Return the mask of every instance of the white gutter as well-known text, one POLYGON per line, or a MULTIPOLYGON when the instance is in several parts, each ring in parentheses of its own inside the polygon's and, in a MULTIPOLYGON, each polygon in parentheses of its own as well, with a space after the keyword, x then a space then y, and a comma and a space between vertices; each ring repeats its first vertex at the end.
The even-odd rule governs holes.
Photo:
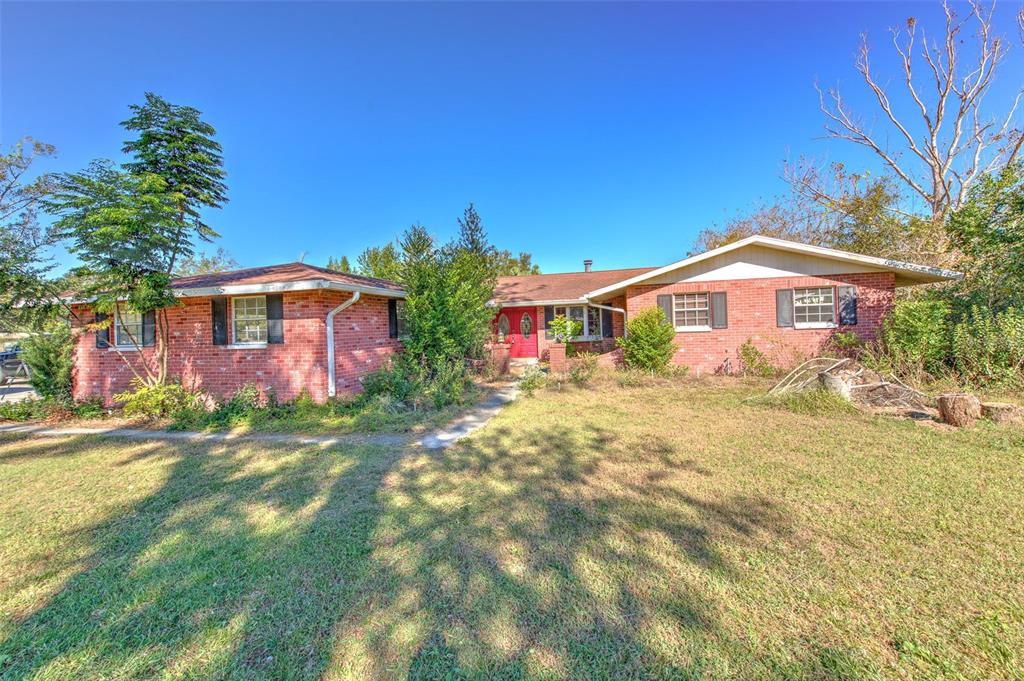
MULTIPOLYGON (((405 298, 405 292, 401 290, 337 282, 321 279, 311 279, 288 282, 216 286, 199 288, 172 288, 172 294, 177 298, 198 297, 231 296, 291 292, 313 290, 334 290, 346 292, 362 293, 391 298, 405 298)), ((85 304, 92 303, 91 299, 72 299, 65 301, 70 304, 81 303, 85 304)))
POLYGON ((591 302, 589 300, 585 302, 587 306, 610 311, 618 313, 625 315, 626 313, 625 309, 591 302))
POLYGON ((328 372, 328 397, 334 397, 336 394, 336 378, 335 355, 334 330, 334 318, 337 313, 346 309, 355 303, 358 302, 361 296, 361 292, 357 290, 353 292, 353 296, 328 312, 326 319, 327 356, 328 372))

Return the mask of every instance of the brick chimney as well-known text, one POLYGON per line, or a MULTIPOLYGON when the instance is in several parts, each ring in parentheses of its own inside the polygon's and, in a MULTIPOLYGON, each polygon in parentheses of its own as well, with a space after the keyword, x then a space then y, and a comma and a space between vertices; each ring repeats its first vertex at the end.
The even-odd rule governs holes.
POLYGON ((590 259, 585 259, 583 262, 584 268, 584 272, 591 272, 593 261, 590 259))

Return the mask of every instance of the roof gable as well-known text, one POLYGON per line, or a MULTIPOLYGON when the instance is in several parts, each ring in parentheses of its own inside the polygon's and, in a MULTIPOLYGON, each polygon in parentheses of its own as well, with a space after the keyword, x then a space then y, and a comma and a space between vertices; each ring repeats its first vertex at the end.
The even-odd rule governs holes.
POLYGON ((682 280, 701 281, 812 274, 823 275, 862 272, 895 272, 897 286, 934 282, 962 278, 960 273, 944 269, 863 255, 790 241, 755 235, 725 246, 585 292, 587 298, 605 297, 629 286, 644 283, 663 283, 682 280))
POLYGON ((324 288, 351 291, 360 291, 401 297, 404 293, 402 286, 387 280, 339 272, 298 262, 284 264, 176 278, 172 280, 171 285, 177 296, 191 296, 248 293, 324 288))
POLYGON ((612 270, 498 277, 493 298, 494 303, 500 305, 535 303, 553 304, 558 303, 581 302, 584 294, 593 289, 610 285, 616 282, 648 272, 654 269, 650 267, 612 270))

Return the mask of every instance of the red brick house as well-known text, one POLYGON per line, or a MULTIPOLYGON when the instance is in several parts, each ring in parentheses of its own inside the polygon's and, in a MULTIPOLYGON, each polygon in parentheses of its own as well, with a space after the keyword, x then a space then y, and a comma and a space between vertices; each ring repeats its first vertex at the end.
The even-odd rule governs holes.
POLYGON ((577 349, 605 353, 605 361, 614 361, 615 338, 623 335, 626 319, 647 307, 660 306, 675 326, 678 349, 674 361, 697 372, 728 371, 738 369, 737 348, 749 339, 778 365, 787 366, 801 356, 817 353, 836 332, 853 332, 865 339, 874 339, 881 322, 893 304, 896 287, 937 282, 961 277, 956 272, 754 235, 737 242, 658 268, 594 271, 586 260, 582 272, 500 278, 492 303, 498 308, 494 329, 510 342, 512 358, 545 358, 551 339, 546 327, 558 313, 581 321, 584 334, 573 342, 577 349))
MULTIPOLYGON (((171 376, 180 376, 184 385, 224 398, 249 382, 273 391, 279 399, 292 399, 305 389, 318 402, 336 394, 359 392, 361 377, 379 368, 399 347, 400 303, 405 293, 393 282, 341 273, 300 263, 288 264, 176 279, 171 284, 181 304, 169 310, 169 369, 171 376)), ((152 353, 156 335, 154 315, 123 314, 104 330, 78 334, 75 350, 72 391, 76 400, 98 395, 110 402, 113 395, 128 388, 133 374, 123 357, 135 362, 139 354, 152 353)), ((72 304, 79 329, 97 319, 87 304, 72 304)))
MULTIPOLYGON (((558 313, 580 320, 585 332, 575 342, 578 348, 603 353, 606 361, 615 361, 615 338, 623 335, 628 317, 645 308, 659 305, 676 326, 677 362, 700 372, 737 368, 736 349, 748 339, 780 365, 816 351, 837 331, 852 331, 865 338, 873 338, 891 305, 896 287, 959 278, 955 272, 756 236, 663 267, 592 271, 587 260, 584 272, 500 278, 495 293, 495 329, 511 341, 513 358, 544 358, 551 341, 545 328, 558 313)), ((169 310, 169 371, 187 386, 223 398, 250 382, 282 399, 292 399, 306 389, 316 401, 361 390, 361 377, 381 367, 400 346, 402 288, 392 282, 346 274, 298 263, 175 279, 171 285, 180 304, 169 310)), ((98 395, 110 402, 113 395, 128 388, 133 374, 125 361, 140 361, 155 350, 155 316, 124 313, 105 328, 77 335, 72 386, 76 400, 98 395)), ((97 319, 87 302, 72 304, 79 330, 97 319)))

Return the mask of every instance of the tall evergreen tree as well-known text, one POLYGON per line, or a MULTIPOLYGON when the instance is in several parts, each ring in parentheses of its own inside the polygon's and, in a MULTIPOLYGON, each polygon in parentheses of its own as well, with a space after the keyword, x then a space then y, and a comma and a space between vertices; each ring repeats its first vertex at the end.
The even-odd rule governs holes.
MULTIPOLYGON (((138 132, 138 137, 124 143, 122 151, 133 156, 133 160, 125 164, 125 169, 134 174, 152 173, 164 179, 168 192, 174 194, 178 210, 178 241, 191 240, 192 235, 208 242, 219 235, 201 217, 202 208, 218 208, 228 201, 221 145, 212 137, 217 133, 213 127, 201 119, 201 113, 193 107, 171 104, 157 94, 146 92, 144 105, 130 105, 133 116, 120 124, 127 130, 138 132)), ((172 254, 169 267, 173 270, 177 254, 172 254)))
POLYGON ((146 93, 144 104, 130 106, 133 115, 121 124, 126 130, 137 132, 137 137, 124 143, 123 151, 132 156, 121 172, 107 163, 96 163, 83 173, 62 176, 59 191, 49 206, 59 217, 56 225, 62 237, 71 239, 70 249, 84 263, 78 272, 86 290, 95 296, 97 311, 116 312, 122 304, 137 313, 151 313, 155 320, 155 352, 139 378, 150 385, 166 382, 168 337, 167 308, 175 302, 169 281, 179 261, 194 255, 196 240, 210 241, 218 234, 202 219, 203 208, 218 208, 227 201, 221 147, 213 138, 214 128, 202 120, 199 111, 191 107, 172 104, 152 93, 146 93))
POLYGON ((380 247, 370 247, 364 250, 357 258, 357 273, 361 275, 396 281, 401 277, 402 265, 399 250, 393 242, 380 247))
POLYGON ((326 266, 327 269, 343 273, 352 273, 353 271, 347 256, 342 255, 339 260, 329 256, 326 266))

